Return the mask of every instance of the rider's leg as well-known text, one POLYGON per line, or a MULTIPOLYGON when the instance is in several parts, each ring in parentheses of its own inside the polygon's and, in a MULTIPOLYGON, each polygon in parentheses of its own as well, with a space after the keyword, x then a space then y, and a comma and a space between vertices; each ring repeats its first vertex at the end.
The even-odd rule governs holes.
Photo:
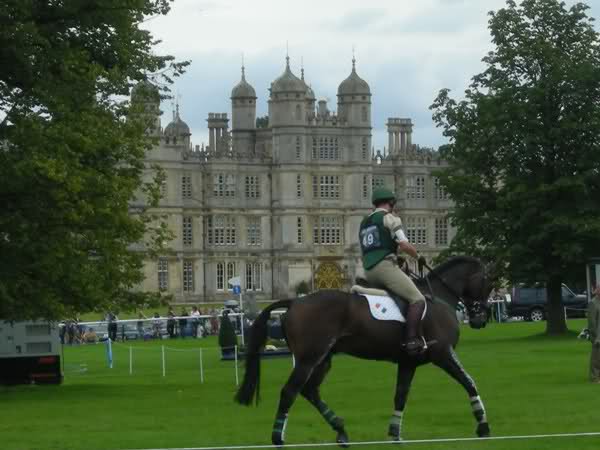
POLYGON ((426 306, 425 298, 412 281, 392 260, 384 259, 371 269, 366 272, 367 280, 371 283, 384 286, 388 290, 405 300, 409 303, 407 314, 407 338, 406 347, 409 354, 418 354, 422 352, 424 348, 424 341, 420 334, 420 325, 423 313, 426 306))

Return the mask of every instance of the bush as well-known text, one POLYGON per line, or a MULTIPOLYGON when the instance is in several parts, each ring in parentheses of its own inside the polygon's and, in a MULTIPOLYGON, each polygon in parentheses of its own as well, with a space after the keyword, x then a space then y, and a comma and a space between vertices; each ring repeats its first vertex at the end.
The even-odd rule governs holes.
POLYGON ((233 349, 237 344, 237 338, 233 324, 229 318, 227 313, 224 313, 220 318, 220 325, 218 339, 219 346, 223 349, 229 351, 233 351, 233 349))
POLYGON ((310 293, 310 289, 309 285, 307 281, 303 280, 297 285, 296 290, 296 295, 298 296, 305 295, 310 293))

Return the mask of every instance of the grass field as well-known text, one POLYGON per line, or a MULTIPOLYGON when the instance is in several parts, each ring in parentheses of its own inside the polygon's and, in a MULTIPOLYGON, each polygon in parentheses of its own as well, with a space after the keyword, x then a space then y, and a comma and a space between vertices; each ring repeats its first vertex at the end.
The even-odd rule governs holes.
MULTIPOLYGON (((65 383, 60 386, 26 386, 1 388, 0 448, 4 450, 60 449, 95 450, 264 444, 270 443, 270 432, 280 388, 289 374, 292 361, 288 358, 262 360, 262 402, 259 407, 246 408, 234 404, 235 376, 233 362, 220 362, 215 338, 133 343, 133 375, 129 374, 129 344, 114 345, 114 369, 107 369, 103 344, 65 348, 65 383), (166 377, 162 377, 160 345, 166 345, 166 377), (204 384, 200 383, 199 346, 203 346, 204 384)), ((514 435, 600 431, 597 411, 600 387, 586 381, 590 344, 575 339, 575 334, 560 339, 541 336, 545 323, 512 323, 490 326, 477 332, 464 326, 458 352, 465 367, 476 380, 486 407, 493 435, 514 435)), ((323 387, 323 397, 345 421, 351 440, 386 440, 387 422, 392 411, 395 370, 392 364, 363 361, 339 355, 333 362, 333 368, 323 387)), ((428 366, 417 371, 404 419, 404 439, 420 439, 474 436, 475 425, 465 391, 439 369, 428 366)), ((409 448, 433 450, 471 449, 595 449, 600 448, 600 436, 522 441, 480 441, 467 443, 413 444, 409 448)), ((334 435, 308 403, 300 397, 291 412, 286 437, 287 443, 332 442, 334 435)), ((582 320, 570 320, 569 327, 575 331, 585 326, 582 320)))

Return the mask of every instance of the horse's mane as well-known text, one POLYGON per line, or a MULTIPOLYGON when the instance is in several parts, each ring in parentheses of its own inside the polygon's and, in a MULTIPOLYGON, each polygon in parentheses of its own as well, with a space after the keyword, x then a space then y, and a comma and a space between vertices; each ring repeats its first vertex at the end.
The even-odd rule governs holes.
POLYGON ((472 264, 481 266, 482 262, 477 258, 469 256, 453 256, 448 259, 442 263, 433 268, 432 271, 438 275, 451 269, 461 264, 472 264))

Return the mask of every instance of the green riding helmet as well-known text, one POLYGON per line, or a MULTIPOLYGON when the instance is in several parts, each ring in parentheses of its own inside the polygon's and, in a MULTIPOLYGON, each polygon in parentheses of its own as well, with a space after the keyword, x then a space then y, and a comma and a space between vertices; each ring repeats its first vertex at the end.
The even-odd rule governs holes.
POLYGON ((396 197, 394 193, 390 190, 386 188, 378 188, 373 191, 372 200, 372 205, 376 205, 382 202, 389 201, 396 202, 396 197))

